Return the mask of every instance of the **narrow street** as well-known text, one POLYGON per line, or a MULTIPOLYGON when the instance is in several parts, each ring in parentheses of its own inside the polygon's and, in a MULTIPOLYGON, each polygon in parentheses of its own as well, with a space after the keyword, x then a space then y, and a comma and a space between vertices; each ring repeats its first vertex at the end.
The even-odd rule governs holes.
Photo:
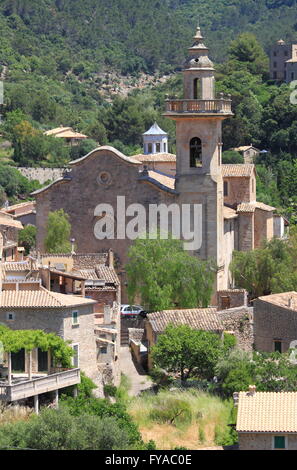
POLYGON ((120 350, 120 369, 122 373, 129 377, 131 384, 131 388, 128 395, 135 396, 139 395, 142 391, 147 390, 152 387, 152 382, 150 378, 143 369, 142 367, 134 363, 128 346, 123 346, 120 350))

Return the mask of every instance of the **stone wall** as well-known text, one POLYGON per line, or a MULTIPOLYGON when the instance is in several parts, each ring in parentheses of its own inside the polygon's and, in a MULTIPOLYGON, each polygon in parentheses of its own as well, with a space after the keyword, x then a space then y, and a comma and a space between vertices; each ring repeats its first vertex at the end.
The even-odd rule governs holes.
POLYGON ((251 181, 250 183, 251 178, 247 177, 248 178, 242 177, 224 177, 224 182, 228 182, 228 195, 224 197, 224 203, 234 206, 243 202, 249 202, 253 200, 251 192, 251 181))
POLYGON ((86 159, 73 166, 70 180, 64 180, 36 195, 37 209, 37 226, 38 230, 37 241, 38 250, 43 250, 43 243, 46 233, 46 222, 49 211, 54 211, 61 208, 69 215, 72 228, 72 236, 76 239, 77 253, 90 253, 107 252, 111 247, 120 266, 126 265, 128 248, 132 242, 127 239, 111 239, 100 240, 95 237, 94 228, 100 217, 95 215, 95 209, 98 204, 109 203, 114 209, 114 218, 115 228, 121 214, 117 214, 117 196, 125 196, 126 207, 131 204, 138 203, 143 205, 148 210, 150 204, 163 202, 167 204, 175 201, 172 195, 160 190, 150 183, 139 180, 139 170, 141 165, 125 160, 110 150, 105 149, 95 151, 86 159), (105 184, 100 178, 101 173, 106 173, 108 177, 105 184))
POLYGON ((229 308, 235 308, 244 306, 246 307, 247 306, 248 298, 248 294, 246 290, 242 289, 229 289, 231 290, 219 291, 217 293, 217 302, 218 310, 222 310, 227 307, 224 307, 223 298, 228 298, 230 303, 229 308))
POLYGON ((31 181, 33 180, 37 180, 38 181, 42 184, 46 183, 48 181, 54 181, 62 177, 63 175, 64 169, 62 168, 33 168, 17 167, 18 171, 25 177, 31 181))
POLYGON ((17 330, 39 329, 49 333, 55 333, 66 341, 69 340, 71 344, 79 344, 79 366, 97 385, 100 381, 96 359, 96 345, 94 331, 94 322, 93 305, 84 306, 69 308, 55 308, 49 309, 41 308, 35 309, 31 308, 21 309, 0 309, 0 324, 3 324, 12 329, 17 330), (79 311, 79 324, 74 326, 72 323, 72 311, 79 311), (6 318, 7 312, 15 314, 15 321, 9 321, 6 318))
POLYGON ((246 307, 242 307, 238 308, 230 309, 218 312, 219 316, 223 323, 225 331, 234 332, 237 342, 237 347, 245 351, 252 351, 253 349, 254 338, 253 331, 253 309, 246 307))
MULTIPOLYGON (((273 450, 274 438, 275 434, 269 433, 239 433, 239 450, 273 450)), ((283 434, 281 433, 276 436, 286 436, 288 450, 297 450, 297 435, 283 434)))
POLYGON ((254 214, 252 213, 240 213, 239 216, 239 251, 249 251, 254 249, 254 214))
POLYGON ((297 340, 297 316, 296 311, 275 305, 260 299, 254 301, 254 324, 255 346, 258 351, 274 352, 274 341, 282 341, 282 351, 286 352, 289 348, 291 342, 297 340))

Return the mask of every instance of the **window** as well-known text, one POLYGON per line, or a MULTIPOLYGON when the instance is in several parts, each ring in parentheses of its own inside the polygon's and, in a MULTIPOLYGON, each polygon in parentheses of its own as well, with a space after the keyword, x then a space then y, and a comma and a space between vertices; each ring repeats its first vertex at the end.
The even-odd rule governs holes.
POLYGON ((161 152, 161 144, 160 143, 156 143, 156 152, 159 153, 161 152))
POLYGON ((167 151, 167 145, 168 144, 164 143, 164 150, 163 148, 165 154, 167 151))
POLYGON ((274 440, 273 447, 275 449, 286 449, 286 440, 285 436, 274 436, 274 440))
POLYGON ((288 56, 288 51, 286 49, 284 52, 285 57, 286 56, 288 56))
POLYGON ((72 347, 74 351, 74 356, 72 358, 72 363, 75 368, 78 368, 79 366, 79 345, 77 344, 73 345, 72 346, 72 347))
POLYGON ((277 62, 274 62, 274 68, 277 68, 277 62))
POLYGON ((107 347, 100 347, 100 354, 107 354, 107 347))
POLYGON ((226 181, 224 181, 224 197, 228 196, 228 182, 226 181))
POLYGON ((273 78, 276 79, 277 79, 277 72, 273 72, 273 78))
POLYGON ((278 56, 277 55, 277 53, 278 52, 274 51, 274 57, 278 56))
POLYGON ((202 165, 202 143, 200 138, 196 137, 190 140, 190 167, 193 168, 201 167, 202 165))
POLYGON ((9 321, 14 321, 15 319, 15 313, 8 312, 6 315, 6 320, 9 321))
POLYGON ((282 353, 282 342, 278 340, 277 340, 275 341, 274 342, 274 351, 277 352, 282 353))
POLYGON ((201 97, 200 84, 201 83, 199 78, 195 78, 197 79, 194 79, 194 86, 193 84, 194 88, 193 99, 199 99, 201 97))
POLYGON ((295 75, 294 72, 291 72, 291 80, 294 80, 295 79, 295 75))
POLYGON ((77 325, 79 324, 78 313, 77 311, 73 311, 72 314, 72 325, 77 325))
POLYGON ((151 154, 152 154, 152 145, 150 142, 148 145, 148 153, 151 154))

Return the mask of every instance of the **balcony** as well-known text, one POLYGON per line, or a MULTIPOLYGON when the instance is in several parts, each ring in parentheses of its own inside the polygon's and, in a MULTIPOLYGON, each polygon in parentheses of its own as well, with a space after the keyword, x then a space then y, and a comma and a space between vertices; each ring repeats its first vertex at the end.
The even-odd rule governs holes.
POLYGON ((204 115, 224 115, 231 116, 232 114, 231 104, 232 102, 230 98, 225 98, 223 97, 219 99, 209 100, 187 100, 183 99, 179 100, 166 100, 166 110, 165 115, 169 116, 172 115, 187 115, 191 114, 195 115, 199 114, 204 115))
POLYGON ((37 374, 30 379, 28 374, 14 374, 13 373, 10 386, 7 381, 0 381, 0 401, 7 401, 9 402, 23 399, 49 392, 54 391, 67 387, 79 384, 80 382, 80 369, 76 368, 77 369, 53 369, 50 374, 37 374))

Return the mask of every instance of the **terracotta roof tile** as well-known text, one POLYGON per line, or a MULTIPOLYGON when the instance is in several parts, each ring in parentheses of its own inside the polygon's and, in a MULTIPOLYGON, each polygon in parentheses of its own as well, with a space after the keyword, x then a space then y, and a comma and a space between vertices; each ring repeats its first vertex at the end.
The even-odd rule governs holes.
POLYGON ((21 222, 17 220, 15 220, 13 216, 2 211, 0 213, 0 225, 16 228, 20 230, 21 229, 23 229, 23 226, 21 222))
POLYGON ((266 296, 259 297, 258 300, 259 300, 276 305, 282 307, 295 311, 297 311, 297 292, 293 291, 291 292, 290 292, 274 294, 266 296))
POLYGON ((235 210, 226 206, 224 206, 223 211, 224 219, 232 219, 238 217, 238 216, 235 210))
POLYGON ((18 262, 5 262, 1 263, 1 268, 4 273, 11 271, 16 272, 20 272, 31 271, 31 269, 35 271, 38 271, 37 265, 35 261, 32 262, 32 265, 30 261, 22 261, 18 262))
POLYGON ((171 177, 161 173, 154 171, 148 171, 148 174, 149 178, 156 180, 157 182, 166 187, 172 190, 176 189, 175 188, 175 178, 171 177))
POLYGON ((278 432, 297 433, 297 392, 256 392, 252 394, 248 392, 240 392, 239 396, 237 422, 236 430, 239 432, 268 432, 266 433, 278 432))
POLYGON ((193 328, 198 330, 215 331, 223 331, 223 325, 217 314, 216 308, 208 308, 202 309, 167 310, 148 314, 147 317, 152 327, 153 331, 160 333, 164 331, 168 324, 173 323, 175 326, 180 325, 188 325, 193 328))
POLYGON ((252 164, 223 164, 222 167, 222 173, 223 177, 251 177, 256 167, 252 164))
POLYGON ((97 303, 93 300, 71 295, 67 295, 48 291, 41 286, 39 290, 29 291, 3 291, 0 295, 0 308, 56 308, 71 307, 97 303))
POLYGON ((133 158, 143 163, 150 162, 176 162, 176 155, 168 153, 158 153, 156 154, 148 154, 150 155, 142 154, 134 155, 133 158))
POLYGON ((273 207, 260 202, 254 202, 252 203, 242 203, 237 206, 237 212, 239 213, 241 212, 254 213, 256 209, 259 209, 264 211, 271 212, 275 210, 275 208, 273 207))

